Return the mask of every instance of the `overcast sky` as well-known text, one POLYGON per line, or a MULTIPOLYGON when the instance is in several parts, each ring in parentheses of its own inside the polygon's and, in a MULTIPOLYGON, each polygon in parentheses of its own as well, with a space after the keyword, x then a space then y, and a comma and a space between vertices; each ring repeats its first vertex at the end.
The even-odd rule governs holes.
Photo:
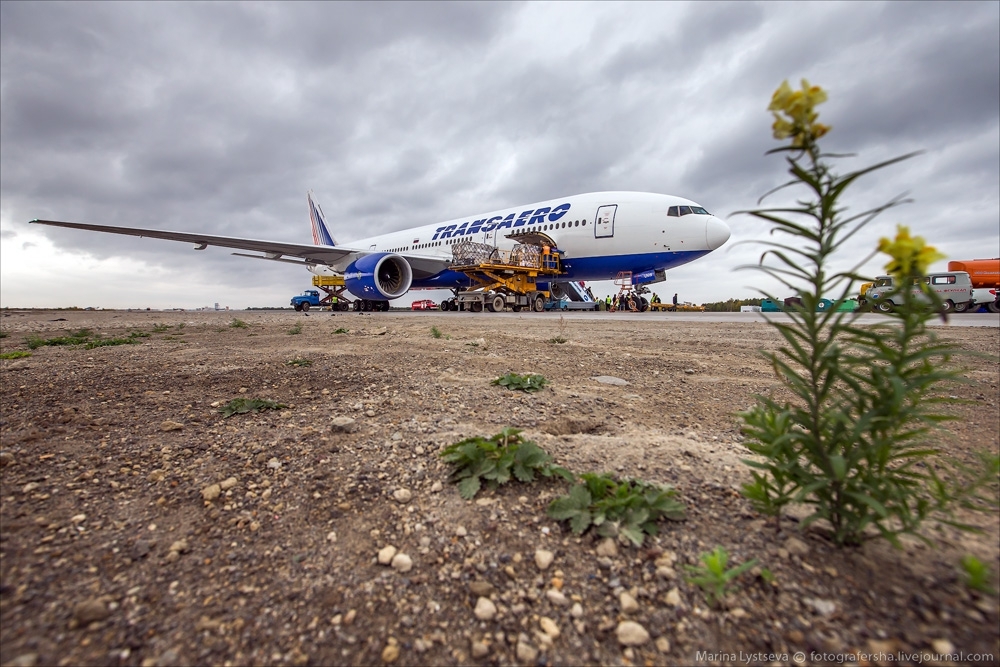
MULTIPOLYGON (((305 191, 313 190, 340 241, 583 192, 626 189, 673 194, 694 200, 721 218, 755 205, 759 196, 787 178, 781 157, 764 153, 775 146, 766 107, 777 84, 805 77, 829 90, 830 101, 818 109, 833 131, 824 141, 828 151, 858 154, 840 170, 916 150, 924 154, 861 181, 843 202, 856 212, 906 192, 915 202, 881 216, 847 253, 857 259, 903 222, 953 259, 1000 257, 1000 3, 487 3, 27 3, 7 1, 0 4, 0 306, 174 307, 287 305, 290 296, 310 286, 310 274, 298 266, 233 257, 223 248, 194 252, 189 244, 26 225, 34 217, 310 243, 305 191)), ((768 227, 747 216, 733 216, 729 245, 668 274, 657 290, 695 303, 756 295, 754 287, 774 288, 762 275, 734 268, 755 261, 761 249, 742 242, 768 238, 768 227)), ((868 264, 870 274, 881 273, 882 258, 868 264)))

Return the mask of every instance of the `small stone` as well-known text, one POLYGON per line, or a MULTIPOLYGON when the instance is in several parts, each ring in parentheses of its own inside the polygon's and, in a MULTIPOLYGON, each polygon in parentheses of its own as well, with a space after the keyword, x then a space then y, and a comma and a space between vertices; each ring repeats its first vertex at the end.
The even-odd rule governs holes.
POLYGON ((669 653, 670 649, 670 643, 668 638, 664 636, 659 636, 655 641, 655 645, 658 651, 664 654, 669 653))
POLYGON ((808 545, 803 541, 791 535, 784 543, 784 547, 790 555, 804 556, 808 554, 810 549, 808 545))
POLYGON ((153 483, 157 483, 163 480, 165 476, 164 471, 160 469, 156 469, 151 471, 147 477, 147 481, 153 483))
MULTIPOLYGON (((6 451, 0 451, 0 467, 5 467, 14 463, 15 459, 14 455, 10 452, 6 451)), ((37 660, 37 654, 29 654, 31 653, 23 655, 30 656, 34 655, 37 660)))
POLYGON ((639 609, 639 605, 636 599, 628 592, 622 592, 619 597, 620 609, 623 614, 631 614, 637 612, 639 609))
POLYGON ((459 537, 465 537, 467 534, 467 529, 463 526, 460 525, 456 527, 455 531, 455 535, 459 537))
POLYGON ((398 572, 405 573, 410 571, 413 566, 413 560, 406 554, 402 553, 398 553, 392 558, 391 567, 398 572))
POLYGON ((610 537, 607 537, 600 542, 596 548, 596 554, 601 557, 616 557, 618 554, 618 550, 617 545, 614 539, 610 537))
POLYGON ((443 489, 443 484, 439 481, 435 481, 431 487, 431 493, 440 493, 443 489))
POLYGON ((230 477, 219 483, 220 490, 224 491, 229 490, 237 485, 238 481, 236 477, 230 477))
POLYGON ((330 531, 326 536, 326 540, 329 542, 336 542, 337 538, 336 532, 334 531, 330 531))
POLYGON ((83 522, 87 519, 86 514, 78 514, 71 517, 70 522, 78 524, 83 522))
POLYGON ((390 638, 387 644, 384 648, 381 654, 381 660, 385 663, 393 663, 399 658, 400 650, 397 640, 390 638))
POLYGON ((539 624, 543 632, 549 637, 554 640, 560 636, 561 632, 555 621, 547 617, 540 617, 539 624))
POLYGON ((409 489, 401 488, 394 491, 393 494, 394 499, 401 504, 405 504, 409 502, 412 498, 412 493, 409 489))
POLYGON ((383 565, 390 565, 397 552, 397 547, 389 545, 378 551, 378 562, 383 565))
POLYGON ((605 384, 621 386, 626 386, 630 384, 627 381, 623 379, 611 376, 596 376, 591 378, 600 383, 605 384))
POLYGON ((954 654, 955 650, 954 645, 948 639, 940 638, 932 641, 931 645, 934 653, 939 655, 954 654))
POLYGON ((110 612, 104 602, 98 599, 89 599, 78 604, 74 607, 73 614, 73 618, 81 625, 85 626, 93 622, 102 620, 110 616, 110 612))
POLYGON ((670 606, 675 608, 681 606, 681 599, 678 588, 674 587, 666 594, 665 599, 665 603, 670 606))
POLYGON ((160 430, 164 432, 176 431, 184 428, 184 424, 177 422, 168 420, 162 422, 160 426, 160 430))
POLYGON ((556 589, 550 589, 546 591, 546 598, 553 604, 559 606, 567 606, 571 603, 564 593, 556 589))
POLYGON ((690 369, 685 369, 684 373, 688 375, 691 375, 695 374, 696 371, 693 369, 688 368, 690 369))
POLYGON ((273 457, 268 460, 266 464, 267 468, 274 470, 280 469, 282 465, 281 461, 276 458, 277 457, 273 457))
POLYGON ((8 663, 5 664, 9 667, 34 667, 37 665, 38 657, 37 653, 26 653, 18 656, 8 663))
POLYGON ((204 500, 210 502, 220 497, 221 493, 221 486, 218 484, 212 484, 202 489, 202 495, 204 500))
POLYGON ((352 625, 356 617, 357 613, 356 609, 350 609, 347 613, 343 618, 343 625, 352 625))
POLYGON ((470 583, 469 590, 478 597, 488 597, 495 592, 495 587, 490 582, 482 580, 478 580, 470 583))
POLYGON ((524 663, 534 663, 536 660, 538 655, 538 651, 528 643, 519 640, 516 647, 516 656, 518 660, 524 663))
POLYGON ((616 631, 616 635, 619 643, 625 646, 639 646, 645 644, 650 640, 650 636, 647 630, 641 625, 633 621, 624 621, 618 624, 616 631))
POLYGON ((29 482, 22 487, 22 493, 26 494, 30 493, 35 490, 41 486, 36 482, 29 482))
POLYGON ((477 619, 484 621, 490 621, 497 615, 497 609, 494 603, 486 597, 479 597, 474 610, 474 614, 477 619))
POLYGON ((489 654, 489 647, 484 641, 471 641, 471 651, 473 658, 480 659, 489 654))
POLYGON ((729 612, 731 617, 738 619, 742 619, 747 617, 748 613, 743 609, 739 607, 733 609, 729 612))
POLYGON ((584 613, 582 606, 578 601, 571 606, 570 615, 575 619, 581 619, 584 613))
POLYGON ((330 429, 331 433, 350 433, 356 430, 356 421, 352 418, 344 416, 333 417, 330 423, 330 429))
POLYGON ((543 549, 538 549, 535 553, 535 563, 539 569, 544 570, 550 566, 554 559, 554 554, 550 551, 543 549))
POLYGON ((830 616, 836 612, 836 605, 834 602, 827 600, 811 598, 804 598, 803 602, 814 610, 819 616, 830 616))
POLYGON ((186 553, 190 550, 187 542, 185 539, 181 539, 172 543, 168 551, 171 552, 182 553, 186 553))

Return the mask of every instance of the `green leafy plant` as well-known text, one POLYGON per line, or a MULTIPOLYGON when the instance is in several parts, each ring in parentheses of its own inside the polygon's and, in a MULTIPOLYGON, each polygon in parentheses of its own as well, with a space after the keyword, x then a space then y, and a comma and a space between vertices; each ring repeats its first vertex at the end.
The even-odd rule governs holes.
POLYGON ((501 386, 511 390, 521 390, 529 393, 541 390, 548 384, 548 380, 543 376, 539 374, 529 374, 521 375, 513 373, 509 373, 493 380, 491 384, 501 386))
POLYGON ((83 328, 75 332, 71 332, 69 336, 56 337, 45 339, 38 336, 31 336, 26 339, 26 343, 29 348, 33 350, 43 346, 62 346, 81 345, 87 343, 93 333, 90 329, 83 328))
POLYGON ((337 329, 332 333, 337 334, 345 334, 349 333, 349 330, 345 328, 342 327, 337 329))
POLYGON ((935 467, 935 451, 924 444, 930 432, 949 417, 938 408, 949 400, 940 394, 941 383, 957 380, 957 372, 948 366, 958 349, 937 339, 926 325, 942 304, 919 278, 940 255, 901 226, 895 240, 882 239, 878 247, 892 258, 887 268, 901 286, 892 325, 863 326, 839 306, 849 299, 859 268, 875 254, 874 250, 845 272, 832 269, 832 257, 880 213, 903 202, 900 198, 851 216, 840 201, 845 190, 862 176, 913 156, 907 155, 839 176, 816 142, 830 129, 816 122, 815 106, 826 100, 825 91, 804 81, 802 91, 793 91, 785 82, 772 97, 775 137, 792 142, 771 152, 784 152, 792 179, 780 187, 803 187, 809 196, 790 206, 746 211, 773 224, 778 241, 763 242, 767 248, 755 267, 794 292, 803 307, 786 310, 787 321, 770 321, 785 341, 778 351, 766 355, 791 400, 759 396, 755 406, 741 415, 747 448, 761 458, 744 461, 752 470, 753 481, 743 486, 744 494, 759 511, 780 518, 786 504, 799 502, 811 510, 802 525, 824 520, 836 545, 860 544, 872 528, 897 545, 899 533, 917 533, 921 522, 933 515, 941 518, 958 499, 968 497, 969 490, 945 483, 935 467), (822 310, 818 306, 826 294, 835 296, 833 305, 822 310))
POLYGON ((15 359, 29 357, 31 356, 31 352, 19 350, 13 351, 0 353, 0 359, 15 359))
POLYGON ((152 329, 153 333, 164 333, 172 328, 170 325, 162 324, 155 324, 152 329))
POLYGON ((248 324, 244 321, 237 318, 234 318, 229 325, 230 328, 248 328, 248 324))
POLYGON ((288 335, 297 335, 302 333, 303 327, 300 322, 287 331, 288 335))
POLYGON ((4 331, 0 331, 0 339, 5 338, 9 337, 9 333, 4 331))
POLYGON ((522 482, 532 482, 537 474, 547 478, 556 475, 568 480, 574 479, 572 473, 558 466, 553 465, 551 456, 532 441, 525 440, 518 429, 508 427, 490 438, 475 437, 463 440, 444 449, 440 455, 445 462, 454 465, 449 481, 457 482, 460 494, 464 499, 471 499, 478 493, 484 480, 491 488, 507 483, 513 477, 522 482))
POLYGON ((691 574, 685 576, 686 580, 699 586, 703 591, 709 606, 715 606, 736 588, 730 583, 758 563, 757 559, 753 559, 735 567, 727 568, 729 556, 728 552, 721 546, 717 546, 713 552, 700 555, 702 564, 698 566, 685 565, 685 569, 691 574))
POLYGON ((986 594, 996 595, 996 591, 991 586, 993 575, 989 565, 983 562, 973 555, 967 555, 962 557, 961 564, 964 576, 965 585, 970 588, 986 594))
POLYGON ((562 344, 568 342, 568 339, 565 338, 561 336, 557 336, 548 340, 549 343, 556 344, 562 344))
POLYGON ((438 339, 442 338, 443 334, 442 333, 436 326, 432 326, 431 329, 431 334, 433 338, 438 339))
POLYGON ((259 411, 268 410, 280 410, 288 407, 287 405, 264 399, 237 398, 230 401, 219 409, 223 417, 227 418, 236 414, 254 413, 259 411))
POLYGON ((136 337, 130 336, 125 338, 112 338, 106 339, 100 338, 86 342, 85 349, 92 349, 113 346, 139 344, 140 342, 136 337))
POLYGON ((298 367, 307 367, 312 365, 313 363, 311 360, 302 358, 296 358, 286 362, 287 365, 298 367))
POLYGON ((555 520, 568 520, 574 534, 582 534, 592 525, 601 536, 624 535, 637 546, 642 546, 646 535, 655 535, 659 532, 657 522, 662 518, 678 521, 685 518, 685 506, 676 499, 677 493, 671 486, 659 486, 638 480, 617 480, 609 474, 584 473, 566 496, 555 499, 548 508, 548 515, 555 520))

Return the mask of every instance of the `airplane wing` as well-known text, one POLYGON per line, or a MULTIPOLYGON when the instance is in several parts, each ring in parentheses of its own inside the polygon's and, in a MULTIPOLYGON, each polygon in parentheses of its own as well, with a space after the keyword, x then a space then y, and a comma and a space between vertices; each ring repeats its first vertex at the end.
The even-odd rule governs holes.
MULTIPOLYGON (((214 246, 259 252, 263 255, 249 255, 233 253, 240 256, 302 264, 326 265, 342 272, 353 260, 371 252, 345 246, 332 246, 268 241, 183 232, 45 220, 36 220, 30 223, 93 231, 193 243, 197 245, 196 249, 203 249, 208 246, 214 246)), ((447 268, 449 263, 441 259, 417 256, 413 257, 403 255, 411 265, 415 278, 423 278, 432 276, 447 268)))

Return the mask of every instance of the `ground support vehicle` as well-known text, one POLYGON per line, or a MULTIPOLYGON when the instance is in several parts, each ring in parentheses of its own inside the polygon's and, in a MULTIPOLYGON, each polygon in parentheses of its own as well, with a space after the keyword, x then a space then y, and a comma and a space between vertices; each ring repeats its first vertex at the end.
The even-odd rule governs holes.
POLYGON ((594 311, 599 309, 599 302, 591 301, 590 302, 576 301, 572 300, 567 297, 559 299, 550 299, 544 303, 544 310, 558 310, 562 311, 569 310, 579 310, 594 311))
POLYGON ((516 312, 526 309, 541 313, 550 294, 549 290, 538 289, 538 281, 548 282, 563 274, 558 253, 549 251, 550 247, 532 243, 519 243, 510 251, 500 250, 488 244, 465 242, 453 246, 454 262, 451 269, 466 274, 470 280, 470 287, 463 290, 456 290, 454 298, 442 301, 441 310, 459 310, 500 312, 509 307, 516 312))
POLYGON ((433 300, 427 299, 412 302, 411 307, 412 310, 435 310, 439 307, 433 300))
MULTIPOLYGON (((915 278, 913 291, 919 298, 928 299, 915 285, 921 280, 936 294, 941 303, 942 312, 949 312, 953 310, 966 311, 973 302, 973 289, 969 274, 963 270, 929 274, 923 278, 915 278)), ((871 301, 873 308, 884 313, 892 312, 901 299, 892 276, 879 276, 876 280, 875 285, 867 290, 866 298, 871 301)))
POLYGON ((659 302, 649 304, 649 308, 654 311, 679 312, 705 312, 705 307, 700 305, 696 305, 688 302, 676 304, 663 302, 659 302))
POLYGON ((964 308, 955 303, 955 312, 975 312, 981 307, 985 307, 989 312, 1000 313, 1000 257, 991 259, 982 259, 955 261, 950 261, 948 265, 948 271, 963 271, 969 274, 973 289, 973 302, 964 308))
POLYGON ((321 299, 317 290, 306 290, 301 295, 293 296, 289 304, 297 311, 307 311, 311 308, 319 308, 321 304, 321 299))
POLYGON ((328 307, 332 310, 346 311, 350 309, 351 301, 345 296, 346 288, 343 276, 326 276, 314 275, 311 283, 325 294, 320 300, 320 307, 328 307))

